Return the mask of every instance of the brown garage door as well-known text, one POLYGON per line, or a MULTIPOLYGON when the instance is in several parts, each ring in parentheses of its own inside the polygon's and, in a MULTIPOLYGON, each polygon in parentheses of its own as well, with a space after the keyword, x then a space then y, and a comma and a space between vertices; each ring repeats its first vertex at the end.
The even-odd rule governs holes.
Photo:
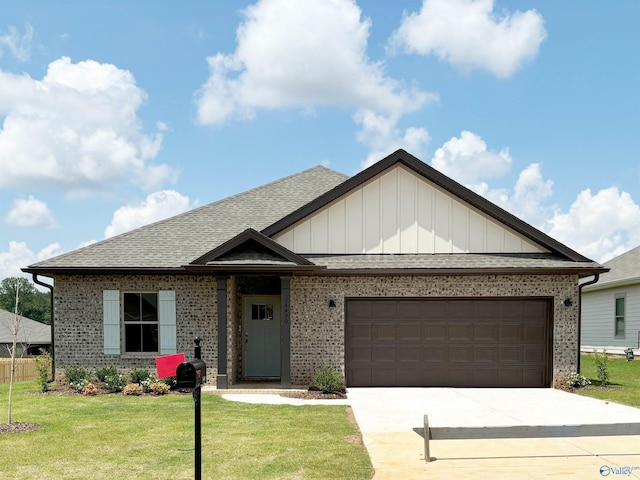
POLYGON ((346 306, 346 381, 349 386, 442 386, 465 387, 536 387, 549 386, 550 370, 550 301, 545 299, 501 298, 497 299, 388 299, 348 300, 346 306))

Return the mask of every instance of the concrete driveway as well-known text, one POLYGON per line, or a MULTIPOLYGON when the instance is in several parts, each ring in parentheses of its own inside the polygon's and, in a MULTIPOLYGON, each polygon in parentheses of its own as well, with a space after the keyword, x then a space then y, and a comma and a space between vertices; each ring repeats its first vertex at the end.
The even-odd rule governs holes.
POLYGON ((453 478, 547 478, 554 475, 569 478, 594 478, 613 477, 640 478, 640 409, 584 397, 553 389, 465 389, 443 388, 348 388, 348 398, 376 471, 374 479, 453 478), (423 419, 427 414, 432 438, 429 443, 431 462, 424 461, 423 419))

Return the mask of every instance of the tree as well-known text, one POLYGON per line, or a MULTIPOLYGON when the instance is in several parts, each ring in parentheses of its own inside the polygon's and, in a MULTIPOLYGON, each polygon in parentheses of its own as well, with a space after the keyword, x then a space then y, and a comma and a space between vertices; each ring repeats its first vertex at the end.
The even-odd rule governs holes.
POLYGON ((12 336, 13 342, 11 352, 11 363, 10 378, 8 398, 8 418, 7 423, 12 424, 12 401, 13 385, 16 366, 17 340, 19 332, 21 318, 18 313, 20 284, 16 281, 15 287, 15 296, 14 319, 12 330, 12 336))
POLYGON ((12 312, 16 310, 17 289, 20 293, 20 308, 17 312, 18 314, 36 321, 47 324, 51 324, 50 292, 41 292, 30 282, 26 278, 20 277, 10 277, 0 281, 0 309, 12 312))

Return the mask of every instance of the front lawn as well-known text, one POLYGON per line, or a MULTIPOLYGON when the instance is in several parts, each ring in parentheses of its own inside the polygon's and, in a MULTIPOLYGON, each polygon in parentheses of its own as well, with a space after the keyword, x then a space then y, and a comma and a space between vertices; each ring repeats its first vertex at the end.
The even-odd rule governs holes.
POLYGON ((582 395, 600 399, 608 400, 636 407, 640 407, 640 357, 628 362, 624 357, 609 357, 607 362, 609 374, 609 386, 605 388, 601 387, 598 379, 596 367, 594 361, 594 356, 590 354, 583 354, 581 357, 581 373, 591 380, 591 386, 578 389, 575 392, 582 395))
MULTIPOLYGON (((12 421, 40 424, 44 427, 34 432, 0 435, 0 479, 103 479, 126 478, 155 479, 192 479, 194 474, 194 406, 191 394, 131 397, 115 394, 91 397, 75 395, 37 394, 36 382, 22 382, 14 385, 12 421)), ((317 478, 370 479, 374 471, 347 406, 317 406, 253 405, 226 401, 217 395, 202 394, 202 479, 296 479, 317 478)), ((0 384, 0 423, 6 423, 8 384, 0 384)))

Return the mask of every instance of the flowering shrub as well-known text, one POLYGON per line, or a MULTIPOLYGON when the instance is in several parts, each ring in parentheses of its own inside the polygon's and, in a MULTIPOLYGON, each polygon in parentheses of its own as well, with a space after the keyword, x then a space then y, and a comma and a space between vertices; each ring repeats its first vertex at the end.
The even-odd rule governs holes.
POLYGON ((131 383, 141 384, 145 381, 149 380, 151 376, 151 374, 148 370, 144 369, 140 368, 142 369, 135 369, 131 371, 130 375, 131 383))
POLYGON ((95 372, 95 377, 96 375, 97 380, 104 383, 107 378, 107 377, 115 375, 119 374, 118 373, 117 369, 114 365, 110 367, 105 367, 97 368, 95 372))
POLYGON ((64 375, 65 379, 74 390, 81 392, 84 387, 91 382, 91 374, 88 369, 80 366, 74 366, 70 367, 64 367, 64 375))
POLYGON ((577 388, 580 388, 591 384, 589 379, 583 375, 576 372, 573 372, 567 376, 565 380, 566 385, 577 388))
POLYGON ((121 392, 127 383, 127 380, 125 376, 121 374, 115 373, 110 373, 104 378, 103 382, 106 390, 110 392, 121 392))
POLYGON ((149 390, 151 394, 156 395, 164 395, 168 393, 169 393, 169 386, 165 383, 157 381, 155 382, 150 384, 149 386, 149 390))
POLYGON ((132 395, 137 396, 142 394, 142 388, 139 384, 133 383, 129 383, 123 388, 122 393, 125 395, 132 395))
POLYGON ((96 386, 92 383, 87 383, 81 390, 81 394, 84 396, 94 396, 98 394, 98 390, 96 386))
POLYGON ((142 387, 142 391, 145 393, 151 393, 151 385, 159 381, 157 379, 154 374, 148 374, 148 378, 140 382, 140 386, 142 387))

